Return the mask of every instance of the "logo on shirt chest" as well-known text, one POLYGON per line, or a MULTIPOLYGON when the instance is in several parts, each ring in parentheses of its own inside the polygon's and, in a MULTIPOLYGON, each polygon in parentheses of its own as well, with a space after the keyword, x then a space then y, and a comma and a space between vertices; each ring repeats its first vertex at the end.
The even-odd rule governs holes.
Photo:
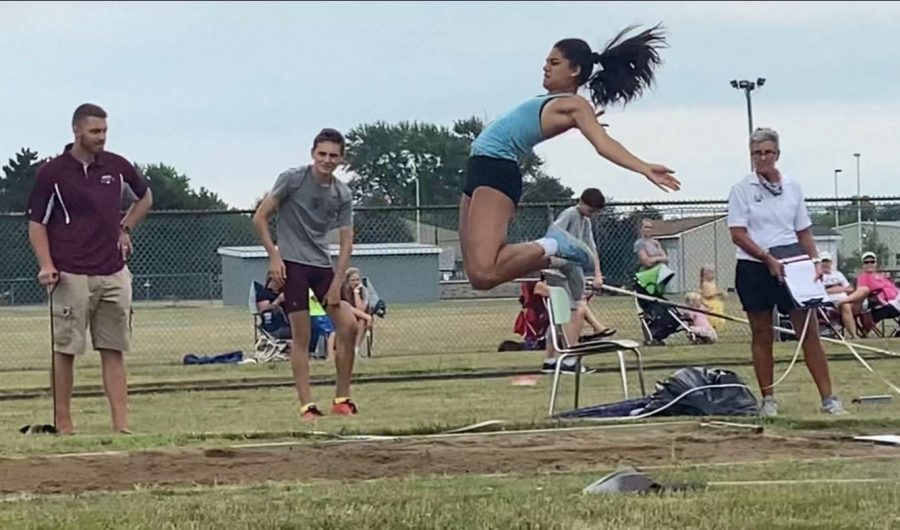
POLYGON ((318 212, 324 213, 328 217, 335 217, 337 214, 337 209, 328 201, 322 197, 313 197, 311 200, 311 204, 313 209, 318 212))
POLYGON ((113 177, 114 176, 106 174, 108 175, 102 175, 100 178, 100 183, 104 185, 111 185, 113 182, 113 177))

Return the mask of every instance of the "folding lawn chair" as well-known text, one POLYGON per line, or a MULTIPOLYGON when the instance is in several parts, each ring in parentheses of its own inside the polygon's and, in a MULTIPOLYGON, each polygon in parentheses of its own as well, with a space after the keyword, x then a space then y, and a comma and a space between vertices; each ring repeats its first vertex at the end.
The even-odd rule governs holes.
POLYGON ((559 354, 556 364, 551 392, 549 407, 549 415, 554 416, 559 388, 561 369, 565 360, 571 357, 575 359, 576 365, 574 373, 575 381, 574 409, 578 408, 580 389, 581 366, 583 357, 614 353, 618 356, 622 387, 625 399, 629 399, 626 366, 623 353, 630 351, 636 356, 638 377, 642 396, 646 394, 641 354, 638 348, 639 344, 629 340, 599 340, 568 345, 563 332, 563 326, 569 323, 571 318, 570 299, 564 288, 550 286, 549 290, 550 294, 545 300, 550 320, 549 330, 550 338, 555 349, 559 354))
MULTIPOLYGON (((835 308, 832 302, 826 300, 811 306, 817 313, 820 336, 826 337, 837 338, 843 335, 843 325, 840 314, 835 308)), ((778 325, 783 328, 793 330, 794 328, 789 316, 777 310, 778 318, 778 325)), ((779 332, 779 340, 783 342, 797 340, 800 336, 785 332, 779 332)))
POLYGON ((524 342, 522 345, 524 350, 543 350, 546 346, 545 340, 549 323, 548 313, 542 297, 533 293, 538 281, 531 280, 520 283, 520 296, 518 300, 520 305, 520 310, 514 322, 513 331, 522 337, 524 342))
POLYGON ((866 306, 861 314, 857 316, 857 328, 865 333, 873 332, 878 337, 900 337, 900 310, 892 304, 886 304, 881 301, 878 295, 883 291, 881 289, 877 289, 871 292, 866 300, 866 306), (890 333, 887 332, 885 325, 888 321, 893 322, 895 329, 890 333))
POLYGON ((264 316, 258 309, 259 292, 265 288, 260 282, 252 281, 249 288, 248 305, 252 318, 255 345, 252 357, 259 363, 289 360, 287 351, 290 346, 290 340, 276 337, 264 327, 264 316))

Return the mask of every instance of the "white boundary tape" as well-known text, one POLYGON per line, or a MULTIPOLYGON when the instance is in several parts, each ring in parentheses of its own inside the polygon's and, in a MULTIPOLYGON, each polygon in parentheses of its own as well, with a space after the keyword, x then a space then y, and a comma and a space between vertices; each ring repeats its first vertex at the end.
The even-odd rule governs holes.
MULTIPOLYGON (((875 372, 871 365, 855 350, 860 349, 870 351, 891 357, 900 357, 898 353, 870 346, 859 344, 854 344, 842 337, 838 340, 825 337, 819 337, 822 341, 846 346, 854 357, 862 364, 865 369, 877 377, 894 392, 900 395, 900 387, 875 372)), ((651 301, 678 308, 693 311, 720 318, 749 325, 750 321, 729 315, 691 308, 666 300, 641 294, 621 288, 604 285, 600 288, 613 293, 628 295, 643 300, 651 301)), ((813 309, 808 309, 807 319, 798 342, 797 348, 790 364, 786 371, 774 384, 766 388, 771 388, 783 381, 790 372, 798 359, 811 317, 813 309)), ((773 325, 774 330, 796 335, 796 331, 773 325)))

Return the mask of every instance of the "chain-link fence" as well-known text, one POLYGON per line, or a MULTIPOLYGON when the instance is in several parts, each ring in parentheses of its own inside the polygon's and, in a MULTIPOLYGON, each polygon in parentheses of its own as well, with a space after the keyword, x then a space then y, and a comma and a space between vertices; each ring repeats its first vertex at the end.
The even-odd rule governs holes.
MULTIPOLYGON (((248 274, 262 280, 266 261, 258 242, 249 211, 209 211, 201 212, 153 212, 134 232, 135 253, 129 263, 134 279, 134 349, 129 355, 130 364, 178 364, 187 353, 208 354, 254 349, 254 328, 248 301, 248 274)), ((502 340, 518 338, 511 332, 519 309, 519 286, 514 282, 485 293, 469 289, 460 260, 457 207, 357 208, 354 217, 356 249, 352 264, 360 266, 389 306, 386 317, 375 322, 374 356, 494 351, 502 340)), ((726 311, 740 316, 740 305, 732 291, 735 252, 725 220, 725 201, 611 204, 594 220, 594 232, 607 284, 630 287, 636 266, 635 244, 642 218, 654 219, 652 236, 660 242, 676 275, 668 286, 670 299, 681 299, 686 291, 698 290, 700 267, 708 264, 716 271, 718 288, 726 292, 726 311)), ((46 368, 49 343, 46 293, 36 282, 37 267, 27 238, 27 222, 22 214, 0 214, 0 345, 0 371, 46 368)), ((900 276, 900 198, 874 199, 858 204, 853 198, 808 201, 818 248, 838 257, 838 267, 852 279, 858 268, 861 249, 877 252, 883 270, 900 276)), ((590 306, 603 324, 618 328, 620 337, 641 337, 635 302, 629 297, 601 295, 593 298, 590 306)), ((509 242, 531 241, 542 236, 551 222, 570 204, 521 205, 509 230, 509 242)), ((730 323, 720 337, 726 341, 744 341, 750 336, 745 327, 730 323)))

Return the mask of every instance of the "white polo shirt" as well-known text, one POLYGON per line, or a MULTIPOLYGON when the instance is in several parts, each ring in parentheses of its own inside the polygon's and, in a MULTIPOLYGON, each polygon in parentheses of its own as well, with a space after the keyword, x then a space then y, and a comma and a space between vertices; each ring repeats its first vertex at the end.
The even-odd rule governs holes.
MULTIPOLYGON (((764 250, 777 246, 798 243, 796 232, 810 227, 812 223, 809 216, 802 191, 799 183, 782 175, 782 193, 777 197, 760 184, 758 175, 754 171, 732 186, 729 196, 727 222, 729 227, 745 227, 751 239, 764 250)), ((738 260, 760 261, 738 247, 736 254, 738 260)))

